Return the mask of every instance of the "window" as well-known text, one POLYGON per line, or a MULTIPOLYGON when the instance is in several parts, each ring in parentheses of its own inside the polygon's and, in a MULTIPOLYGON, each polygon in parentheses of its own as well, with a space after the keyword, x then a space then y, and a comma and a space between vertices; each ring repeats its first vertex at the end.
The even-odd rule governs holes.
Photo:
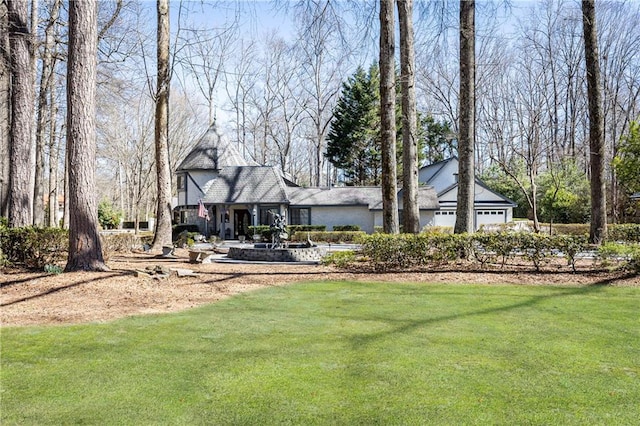
POLYGON ((183 175, 177 175, 177 188, 178 190, 185 189, 185 176, 183 175))
POLYGON ((269 225, 273 224, 274 218, 274 214, 279 212, 279 206, 262 206, 259 210, 259 225, 269 225), (268 212, 271 211, 272 213, 268 212))
POLYGON ((294 225, 311 225, 310 208, 290 208, 289 224, 294 225))

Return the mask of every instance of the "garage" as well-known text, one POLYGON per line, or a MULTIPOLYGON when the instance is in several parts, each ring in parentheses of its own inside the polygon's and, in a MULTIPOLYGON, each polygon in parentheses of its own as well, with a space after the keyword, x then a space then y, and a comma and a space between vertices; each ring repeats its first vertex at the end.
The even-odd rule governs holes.
POLYGON ((476 229, 479 229, 482 225, 493 224, 499 224, 506 223, 505 214, 505 210, 476 210, 476 229))
POLYGON ((456 219, 456 213, 454 210, 448 211, 446 210, 434 211, 434 225, 442 227, 454 227, 456 219))

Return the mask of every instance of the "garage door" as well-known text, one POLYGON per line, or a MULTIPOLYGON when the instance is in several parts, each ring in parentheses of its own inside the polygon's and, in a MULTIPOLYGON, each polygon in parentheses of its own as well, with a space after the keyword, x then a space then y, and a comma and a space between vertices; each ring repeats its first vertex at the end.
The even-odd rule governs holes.
POLYGON ((476 212, 476 228, 480 228, 482 225, 491 224, 505 223, 505 212, 502 210, 480 210, 476 212))
POLYGON ((451 227, 455 227, 456 215, 456 211, 436 211, 434 217, 434 225, 436 226, 451 227))

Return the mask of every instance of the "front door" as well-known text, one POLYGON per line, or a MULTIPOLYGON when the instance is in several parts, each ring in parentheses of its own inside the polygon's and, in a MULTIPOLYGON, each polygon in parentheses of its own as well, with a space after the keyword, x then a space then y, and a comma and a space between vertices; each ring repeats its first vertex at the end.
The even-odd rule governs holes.
POLYGON ((249 210, 234 210, 234 239, 238 239, 239 236, 249 236, 249 227, 251 224, 251 216, 249 210))

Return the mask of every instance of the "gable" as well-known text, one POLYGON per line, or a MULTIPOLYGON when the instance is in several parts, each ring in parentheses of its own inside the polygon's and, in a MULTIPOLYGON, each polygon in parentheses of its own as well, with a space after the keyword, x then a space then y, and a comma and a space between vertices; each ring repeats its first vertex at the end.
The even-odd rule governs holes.
POLYGON ((419 182, 425 184, 433 186, 438 193, 449 187, 457 182, 458 167, 459 161, 455 156, 450 158, 419 169, 419 182))

